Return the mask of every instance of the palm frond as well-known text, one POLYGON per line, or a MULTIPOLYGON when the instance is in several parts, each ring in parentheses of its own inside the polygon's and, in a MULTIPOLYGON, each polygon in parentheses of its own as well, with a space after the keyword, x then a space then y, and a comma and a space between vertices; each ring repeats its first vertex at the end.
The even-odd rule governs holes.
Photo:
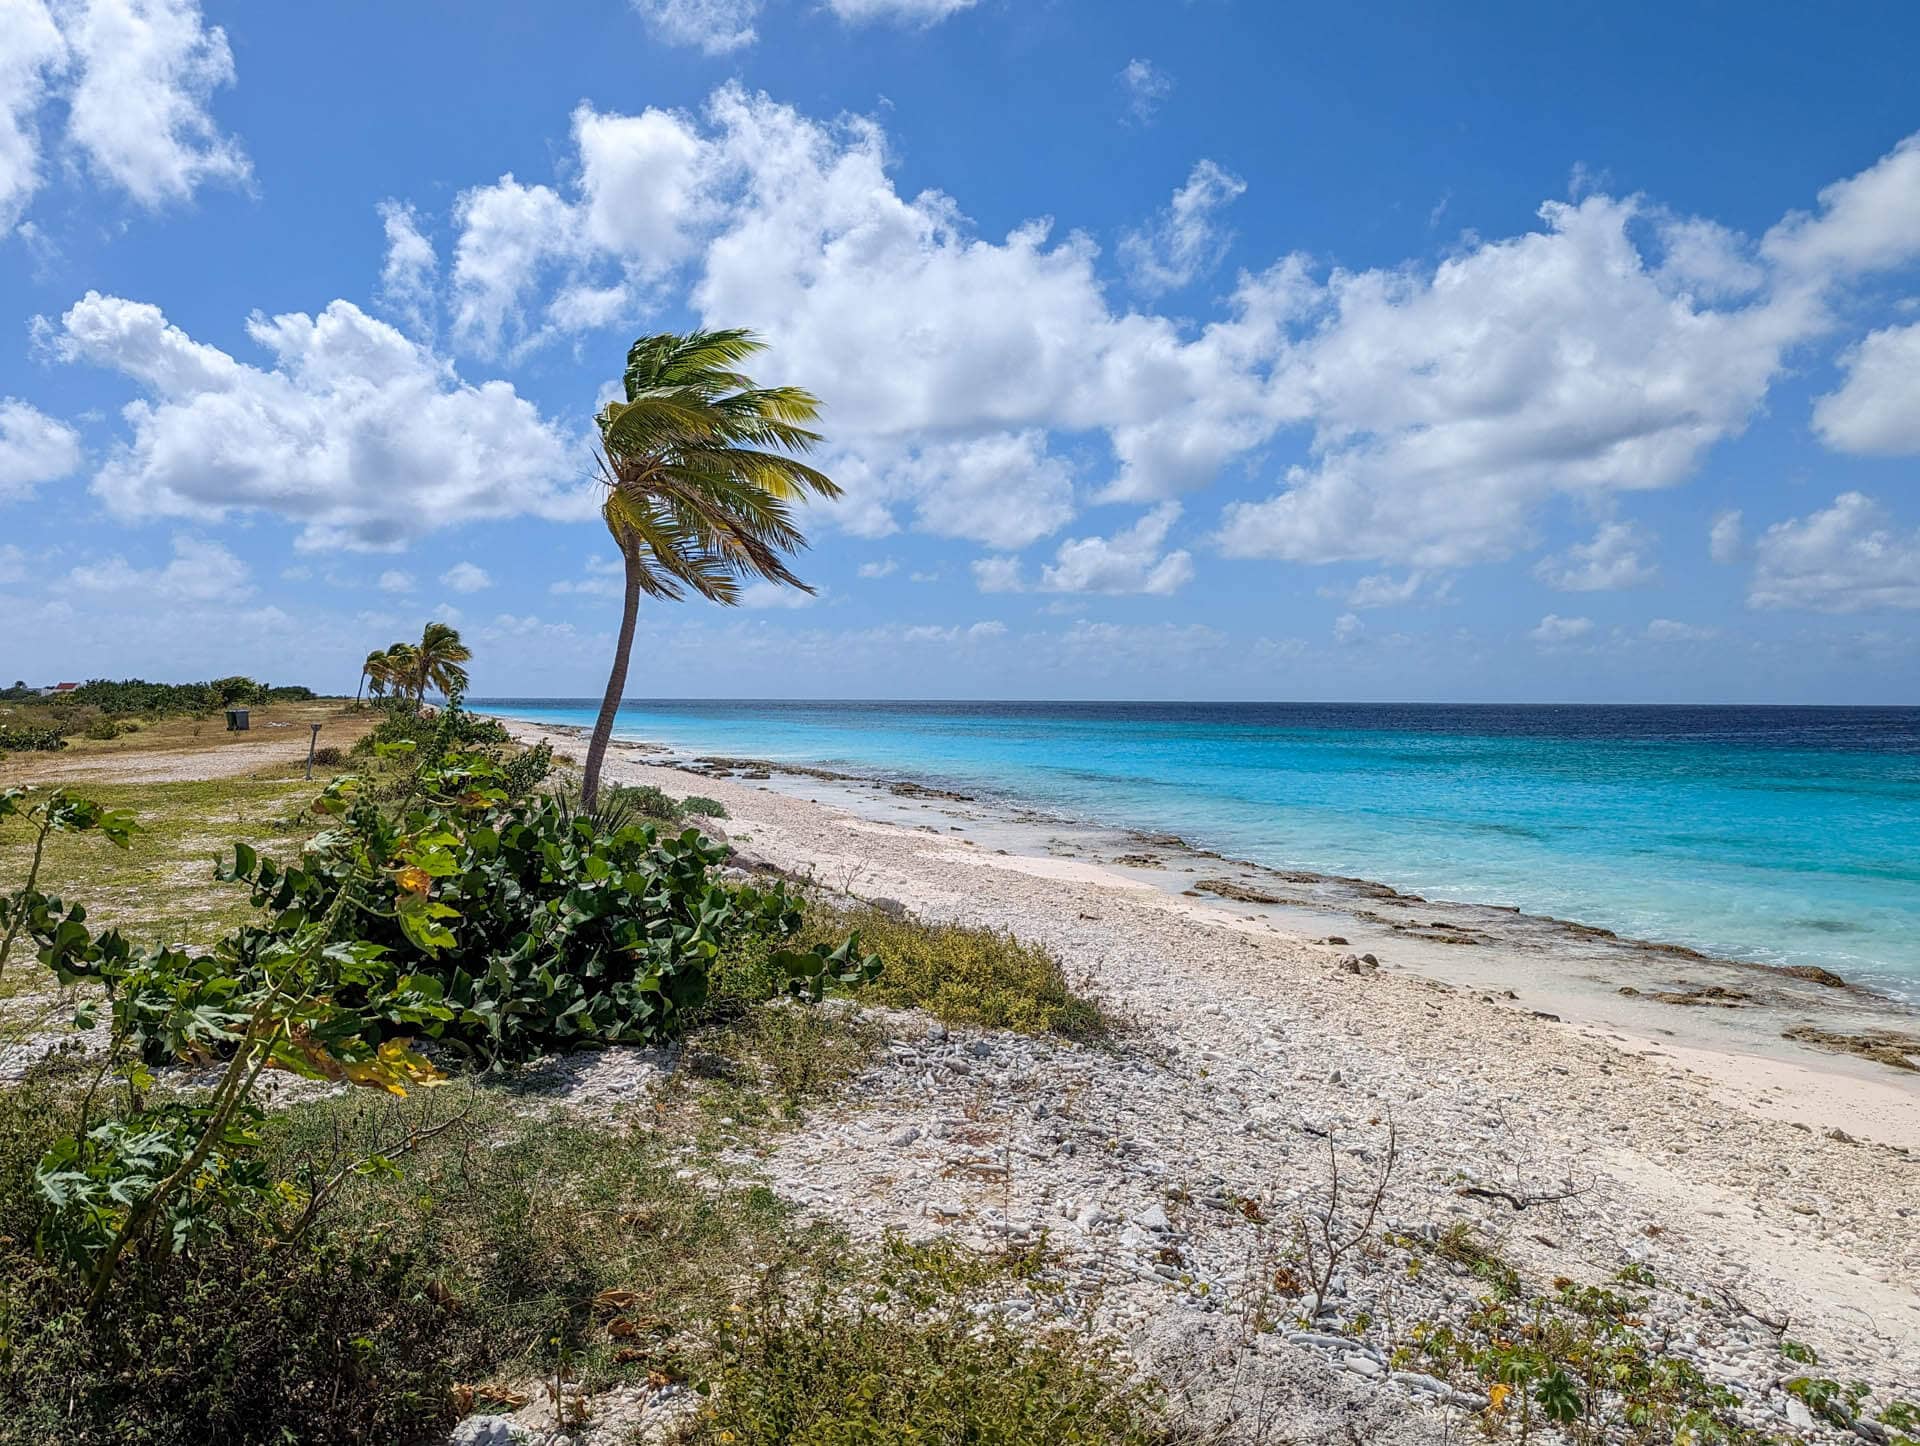
POLYGON ((629 581, 646 595, 674 600, 690 593, 724 604, 737 601, 743 581, 756 578, 811 591, 789 566, 788 558, 808 545, 791 512, 794 502, 840 495, 832 479, 801 459, 823 439, 808 426, 821 412, 818 398, 798 387, 758 387, 739 369, 766 346, 749 330, 735 328, 643 335, 629 348, 623 380, 625 400, 608 404, 596 417, 602 445, 597 464, 606 493, 602 516, 627 561, 629 581))

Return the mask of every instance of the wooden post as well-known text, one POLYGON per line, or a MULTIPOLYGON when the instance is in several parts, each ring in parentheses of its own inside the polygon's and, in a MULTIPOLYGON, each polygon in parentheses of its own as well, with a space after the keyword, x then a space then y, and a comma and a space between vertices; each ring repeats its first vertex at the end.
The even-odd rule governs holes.
POLYGON ((311 781, 315 748, 318 733, 322 725, 318 721, 310 724, 310 734, 309 751, 306 766, 306 779, 311 781))

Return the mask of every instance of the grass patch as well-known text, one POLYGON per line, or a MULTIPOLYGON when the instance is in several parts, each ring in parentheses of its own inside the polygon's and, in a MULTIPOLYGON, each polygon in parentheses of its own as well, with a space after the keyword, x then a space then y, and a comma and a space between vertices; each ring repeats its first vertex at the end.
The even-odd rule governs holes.
MULTIPOLYGON (((279 703, 250 708, 250 730, 243 734, 228 734, 223 712, 115 718, 113 736, 90 737, 85 729, 100 715, 92 709, 76 709, 65 719, 75 727, 65 750, 55 754, 0 755, 0 782, 31 781, 36 770, 58 765, 61 776, 69 776, 89 764, 101 764, 103 778, 118 764, 133 762, 138 754, 156 752, 262 750, 261 765, 267 764, 266 749, 303 759, 309 724, 321 723, 320 744, 346 748, 374 726, 381 714, 367 709, 357 710, 337 699, 279 703)), ((45 705, 0 704, 0 726, 44 726, 53 715, 45 705)))
POLYGON ((783 1442, 819 1446, 888 1441, 939 1443, 1101 1443, 1105 1446, 1157 1446, 1171 1440, 1154 1393, 1126 1382, 1111 1359, 1094 1344, 1068 1333, 1034 1339, 1009 1326, 965 1312, 915 1313, 892 1308, 893 1274, 882 1267, 876 1301, 847 1309, 820 1289, 796 1302, 791 1287, 772 1281, 723 1333, 711 1402, 690 1437, 698 1443, 783 1442))
POLYGON ((788 1124, 801 1118, 807 1107, 830 1098, 872 1060, 882 1044, 882 1032, 845 1009, 837 1000, 816 1006, 777 1002, 739 1012, 691 1035, 686 1044, 687 1075, 702 1083, 696 1094, 708 1121, 731 1120, 736 1131, 788 1124))
POLYGON ((922 1008, 944 1023, 1058 1036, 1087 1042, 1105 1039, 1115 1031, 1116 1023, 1097 1003, 1072 989, 1060 960, 1043 947, 998 930, 901 918, 871 907, 844 908, 819 903, 810 909, 802 943, 836 940, 857 929, 863 948, 879 954, 885 967, 877 980, 857 991, 861 1001, 901 1008, 922 1008))
MULTIPOLYGON (((213 880, 214 860, 234 841, 246 842, 269 854, 292 856, 308 833, 325 820, 303 812, 316 784, 232 778, 178 783, 74 783, 68 788, 109 808, 131 810, 142 828, 125 852, 89 835, 53 835, 40 876, 47 891, 86 904, 92 924, 120 927, 134 941, 206 945, 253 917, 245 889, 213 880)), ((28 867, 31 843, 24 828, 0 829, 0 889, 17 888, 28 867)))

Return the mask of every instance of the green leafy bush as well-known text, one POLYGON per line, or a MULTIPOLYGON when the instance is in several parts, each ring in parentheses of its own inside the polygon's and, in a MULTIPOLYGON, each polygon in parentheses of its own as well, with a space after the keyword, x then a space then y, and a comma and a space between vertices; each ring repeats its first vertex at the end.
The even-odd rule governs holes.
POLYGON ((99 715, 90 720, 83 729, 83 736, 92 741, 110 741, 119 737, 123 730, 122 725, 106 715, 99 715))
POLYGON ((705 817, 721 819, 725 819, 729 816, 725 806, 718 801, 701 795, 690 795, 679 801, 678 809, 681 816, 705 817))
MULTIPOLYGON (((103 1302, 123 1253, 158 1229, 178 1254, 272 1188, 257 1168, 252 1083, 265 1066, 399 1092, 441 1073, 410 1042, 424 1034, 488 1066, 586 1042, 658 1040, 679 1033, 708 996, 708 968, 726 943, 748 936, 785 941, 801 924, 800 908, 782 889, 725 888, 707 872, 724 855, 693 832, 663 839, 648 825, 606 831, 549 799, 511 799, 500 786, 502 767, 484 754, 448 750, 459 721, 450 707, 412 785, 419 793, 391 810, 376 803, 350 774, 332 781, 314 805, 338 824, 315 838, 298 864, 284 868, 241 844, 219 876, 246 884, 260 917, 203 954, 165 946, 138 952, 116 931, 90 931, 85 909, 40 892, 34 875, 0 910, 0 966, 23 931, 61 983, 104 986, 116 1056, 145 1062, 123 1074, 128 1105, 119 1118, 47 1152, 36 1183, 53 1208, 39 1237, 93 1280, 93 1306, 103 1302), (225 1058, 225 1072, 210 1094, 189 1103, 148 1103, 148 1064, 225 1058)), ((848 941, 770 951, 792 994, 817 1001, 829 986, 871 979, 879 965, 848 941)), ((132 820, 56 793, 41 803, 16 789, 0 795, 0 819, 25 813, 42 835, 56 828, 98 829, 123 845, 132 820)))
MULTIPOLYGON (((287 1241, 299 1207, 270 1195, 183 1254, 158 1249, 132 1258, 123 1288, 89 1314, 85 1281, 64 1270, 59 1256, 33 1248, 45 1225, 59 1218, 37 1186, 37 1163, 81 1130, 80 1092, 38 1077, 0 1094, 0 1400, 0 1442, 94 1446, 232 1446, 261 1441, 408 1441, 451 1421, 446 1308, 422 1291, 425 1265, 410 1248, 353 1219, 323 1236, 287 1241)), ((258 1166, 289 1182, 297 1178, 298 1158, 277 1141, 272 1157, 258 1166)))
POLYGON ((501 786, 511 799, 528 796, 551 774, 553 767, 553 749, 547 742, 541 742, 507 758, 501 768, 501 786))
MULTIPOLYGON (((726 887, 709 876, 725 853, 689 831, 664 838, 649 825, 602 831, 550 799, 508 799, 496 785, 500 768, 478 755, 462 755, 459 764, 432 770, 433 796, 391 814, 356 792, 352 776, 334 780, 318 801, 343 824, 315 837, 299 864, 283 867, 240 844, 221 876, 248 885, 263 918, 200 956, 165 947, 136 956, 119 934, 89 935, 84 910, 44 898, 28 921, 45 961, 66 984, 90 979, 108 985, 115 1028, 150 1063, 218 1053, 241 1032, 270 985, 291 1022, 272 1057, 284 1066, 336 1078, 373 1070, 405 1035, 426 1034, 488 1065, 589 1042, 649 1042, 676 1034, 708 996, 708 969, 725 945, 742 938, 785 941, 803 922, 799 904, 781 888, 726 887), (308 950, 313 1008, 271 981, 308 950), (309 932, 319 920, 334 921, 317 945, 309 932)), ((771 957, 795 993, 818 998, 829 984, 867 979, 878 969, 848 942, 772 950, 771 957)))
POLYGON ((629 809, 639 816, 662 822, 677 822, 681 816, 681 807, 659 787, 649 784, 618 784, 603 790, 602 796, 608 807, 629 809))
POLYGON ((68 746, 59 727, 38 727, 10 726, 0 728, 0 751, 57 751, 68 746))

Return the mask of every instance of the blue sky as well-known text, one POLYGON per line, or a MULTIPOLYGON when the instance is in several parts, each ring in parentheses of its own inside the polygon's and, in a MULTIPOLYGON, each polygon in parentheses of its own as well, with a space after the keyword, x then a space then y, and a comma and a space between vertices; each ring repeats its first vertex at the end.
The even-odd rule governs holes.
POLYGON ((652 0, 572 6, 247 6, 168 0, 0 0, 0 335, 0 671, 5 680, 248 672, 342 689, 365 652, 446 616, 470 636, 479 693, 594 694, 602 684, 617 610, 610 546, 595 516, 588 420, 637 333, 702 324, 753 326, 772 343, 758 374, 823 396, 826 465, 847 496, 808 515, 815 600, 757 589, 746 607, 649 606, 628 691, 637 695, 1140 697, 1916 702, 1920 691, 1920 114, 1909 75, 1920 19, 1910 5, 1299 7, 1220 0, 1099 5, 1068 0, 652 0))

